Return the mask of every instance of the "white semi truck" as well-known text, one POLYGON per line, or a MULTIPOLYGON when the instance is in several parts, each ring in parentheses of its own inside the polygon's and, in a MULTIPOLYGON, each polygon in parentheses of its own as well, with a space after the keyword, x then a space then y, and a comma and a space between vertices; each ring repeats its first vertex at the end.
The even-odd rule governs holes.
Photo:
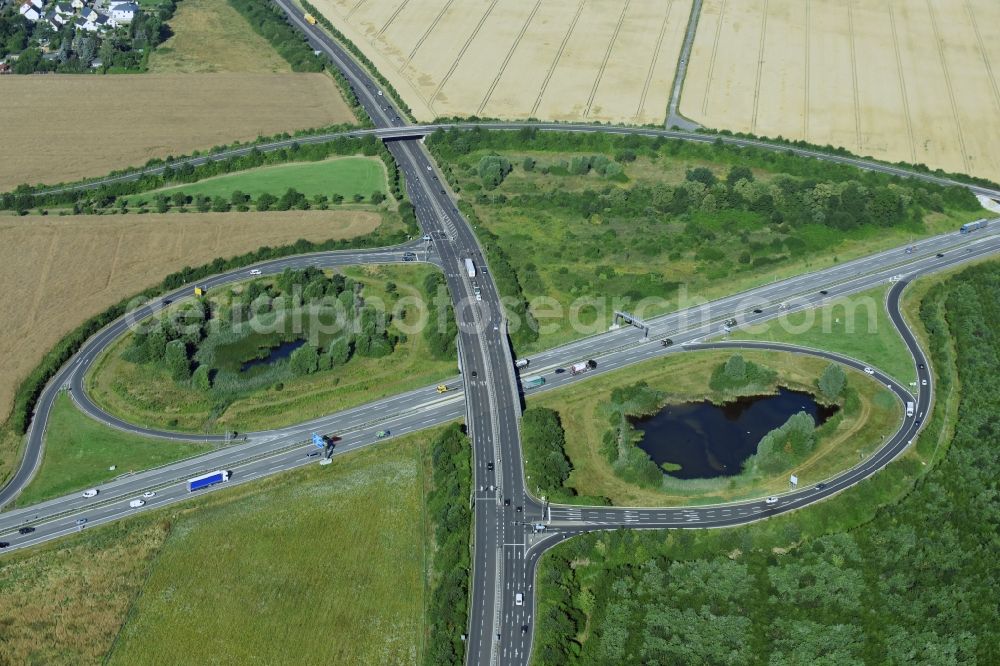
POLYGON ((474 278, 476 275, 476 269, 474 264, 472 260, 468 258, 464 260, 467 273, 469 278, 474 278))

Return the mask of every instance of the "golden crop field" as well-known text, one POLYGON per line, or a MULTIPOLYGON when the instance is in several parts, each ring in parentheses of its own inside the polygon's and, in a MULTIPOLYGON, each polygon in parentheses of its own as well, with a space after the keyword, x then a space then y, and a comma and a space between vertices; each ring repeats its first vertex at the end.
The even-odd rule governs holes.
POLYGON ((663 122, 677 59, 691 8, 691 0, 527 0, 520 2, 479 0, 313 0, 316 7, 367 54, 408 103, 420 121, 450 115, 653 123, 663 122))
POLYGON ((52 183, 102 175, 112 170, 144 164, 149 158, 188 153, 239 140, 246 141, 262 135, 355 121, 332 78, 324 74, 260 73, 219 73, 215 74, 148 74, 101 76, 56 75, 0 77, 0 144, 0 190, 9 190, 22 183, 52 183))
POLYGON ((227 257, 268 245, 285 245, 301 238, 316 241, 357 236, 373 231, 381 221, 380 213, 364 211, 292 211, 245 214, 241 213, 37 217, 0 217, 0 319, 7 324, 0 331, 0 359, 4 360, 0 377, 0 423, 7 418, 17 385, 61 337, 88 318, 128 296, 158 283, 168 274, 188 265, 197 266, 218 257, 227 257))
POLYGON ((706 126, 841 146, 856 153, 893 161, 906 161, 1000 180, 1000 43, 995 38, 1000 19, 1000 3, 990 0, 704 0, 680 106, 682 114, 706 126))

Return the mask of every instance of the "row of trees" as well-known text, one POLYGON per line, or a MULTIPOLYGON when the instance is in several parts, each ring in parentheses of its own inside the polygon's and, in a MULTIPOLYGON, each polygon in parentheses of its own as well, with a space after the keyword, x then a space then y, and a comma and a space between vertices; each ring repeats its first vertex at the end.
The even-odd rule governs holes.
MULTIPOLYGON (((155 194, 151 202, 141 199, 133 201, 122 199, 116 200, 121 209, 137 208, 141 212, 147 210, 146 206, 151 203, 153 210, 158 213, 165 213, 172 210, 188 212, 188 205, 199 212, 227 212, 234 210, 241 212, 249 211, 252 207, 258 211, 277 211, 318 209, 327 210, 331 204, 340 205, 346 200, 339 192, 331 195, 317 194, 310 198, 293 188, 289 188, 279 196, 266 192, 260 193, 255 199, 240 190, 233 191, 228 198, 218 195, 213 197, 206 195, 189 195, 181 191, 170 194, 155 194)), ((367 201, 375 205, 385 202, 385 194, 380 191, 374 191, 367 197, 367 201)), ((366 199, 364 195, 357 193, 350 198, 353 203, 362 203, 366 199)), ((84 206, 74 203, 74 213, 78 214, 86 211, 84 206)), ((111 207, 112 203, 107 203, 103 208, 111 207)), ((105 204, 106 199, 95 203, 105 204)))
POLYGON ((940 424, 947 418, 951 444, 938 450, 944 457, 929 471, 914 459, 901 459, 872 479, 823 504, 740 528, 716 530, 624 531, 588 534, 566 542, 547 555, 541 566, 535 657, 541 666, 621 663, 748 664, 983 664, 1000 662, 1000 637, 995 630, 996 601, 1000 596, 1000 573, 993 556, 1000 548, 1000 505, 995 501, 1000 477, 1000 422, 995 405, 1000 404, 1000 339, 993 324, 1000 315, 1000 262, 968 269, 931 291, 922 300, 920 317, 928 328, 939 390, 956 373, 962 387, 955 420, 945 399, 938 402, 932 419, 940 424), (869 519, 857 506, 893 498, 869 519))
POLYGON ((431 446, 433 477, 433 488, 427 498, 427 508, 434 530, 434 550, 432 564, 432 582, 425 616, 428 620, 428 634, 423 662, 428 666, 459 666, 464 662, 465 646, 463 639, 466 632, 470 573, 470 540, 472 515, 468 502, 471 491, 471 449, 469 440, 459 424, 451 424, 436 437, 431 446))

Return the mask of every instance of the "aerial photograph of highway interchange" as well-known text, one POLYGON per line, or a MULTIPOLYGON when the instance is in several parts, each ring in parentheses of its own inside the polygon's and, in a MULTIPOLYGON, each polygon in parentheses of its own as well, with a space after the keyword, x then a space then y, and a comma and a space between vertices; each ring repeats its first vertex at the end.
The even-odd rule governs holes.
POLYGON ((0 491, 0 664, 793 665, 797 664, 1000 664, 1000 387, 1000 2, 976 0, 0 0, 0 491))

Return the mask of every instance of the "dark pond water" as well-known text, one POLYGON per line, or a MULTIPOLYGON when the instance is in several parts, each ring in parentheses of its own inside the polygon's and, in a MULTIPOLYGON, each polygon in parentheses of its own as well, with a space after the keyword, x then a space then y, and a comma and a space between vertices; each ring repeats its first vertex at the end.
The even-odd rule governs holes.
POLYGON ((653 416, 632 420, 633 425, 645 435, 639 445, 657 464, 672 463, 682 466, 680 470, 668 471, 671 476, 682 479, 709 478, 740 474, 742 462, 755 453, 760 441, 767 433, 783 424, 799 410, 811 414, 818 425, 824 422, 836 412, 837 408, 818 405, 810 394, 781 388, 776 395, 746 397, 721 405, 704 402, 668 405, 653 416))
POLYGON ((252 359, 243 363, 240 368, 240 372, 245 372, 257 367, 274 363, 280 360, 288 358, 292 353, 306 342, 305 340, 293 340, 295 341, 284 342, 275 347, 271 348, 270 352, 265 357, 252 359))

